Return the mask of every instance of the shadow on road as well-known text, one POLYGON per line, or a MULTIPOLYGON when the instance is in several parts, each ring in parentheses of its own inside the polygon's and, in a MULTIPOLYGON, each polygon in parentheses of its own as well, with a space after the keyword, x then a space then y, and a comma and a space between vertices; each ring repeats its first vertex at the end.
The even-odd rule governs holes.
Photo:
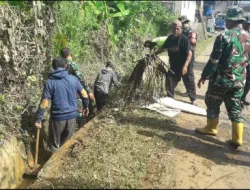
MULTIPOLYGON (((135 125, 141 126, 144 128, 138 131, 138 133, 145 136, 156 136, 167 142, 169 145, 169 142, 173 142, 173 146, 178 149, 184 150, 205 158, 210 160, 218 164, 232 164, 246 166, 250 166, 250 153, 240 149, 237 150, 231 147, 228 143, 220 141, 214 137, 198 134, 193 130, 187 129, 174 124, 170 121, 165 119, 160 119, 153 117, 138 117, 134 116, 130 119, 129 123, 135 125), (164 135, 149 131, 150 127, 152 129, 156 129, 164 131, 165 133, 164 135)), ((120 123, 126 122, 126 117, 122 118, 124 116, 119 116, 120 123)), ((190 122, 188 125, 192 126, 195 123, 190 122)), ((201 127, 205 124, 202 124, 202 126, 195 126, 197 127, 201 127)))

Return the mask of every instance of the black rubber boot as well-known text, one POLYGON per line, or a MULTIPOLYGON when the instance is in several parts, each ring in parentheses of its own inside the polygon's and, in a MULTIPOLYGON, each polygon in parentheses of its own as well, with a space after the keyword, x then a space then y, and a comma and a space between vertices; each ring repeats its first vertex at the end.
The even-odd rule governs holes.
POLYGON ((248 106, 249 104, 250 106, 250 101, 249 103, 246 99, 246 97, 250 89, 249 87, 245 86, 243 95, 242 96, 241 100, 243 104, 248 106))

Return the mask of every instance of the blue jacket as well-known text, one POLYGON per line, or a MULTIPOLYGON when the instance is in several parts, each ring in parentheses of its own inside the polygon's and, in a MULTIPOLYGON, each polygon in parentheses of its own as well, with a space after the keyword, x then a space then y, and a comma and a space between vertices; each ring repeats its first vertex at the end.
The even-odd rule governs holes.
POLYGON ((40 105, 37 112, 37 118, 36 122, 40 122, 43 117, 45 109, 48 105, 48 101, 51 100, 50 116, 52 120, 68 120, 77 117, 77 92, 82 100, 84 108, 87 108, 89 103, 88 95, 87 94, 77 77, 68 74, 68 71, 63 68, 59 68, 49 73, 49 78, 44 86, 43 93, 40 105))

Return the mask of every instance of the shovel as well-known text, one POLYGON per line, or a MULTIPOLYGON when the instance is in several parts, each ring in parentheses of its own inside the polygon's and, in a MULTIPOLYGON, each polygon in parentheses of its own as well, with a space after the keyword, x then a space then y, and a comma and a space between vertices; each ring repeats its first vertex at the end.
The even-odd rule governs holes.
POLYGON ((32 176, 36 177, 41 168, 41 165, 38 164, 38 160, 39 144, 40 130, 41 129, 37 128, 36 141, 35 157, 35 163, 34 167, 24 173, 24 177, 27 177, 32 176))

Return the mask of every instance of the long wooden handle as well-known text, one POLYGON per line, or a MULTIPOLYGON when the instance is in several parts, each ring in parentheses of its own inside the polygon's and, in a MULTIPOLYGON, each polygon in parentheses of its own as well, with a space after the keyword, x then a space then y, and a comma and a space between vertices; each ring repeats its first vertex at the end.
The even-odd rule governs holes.
POLYGON ((170 71, 171 72, 174 74, 175 74, 174 71, 171 70, 169 65, 168 65, 163 61, 162 61, 160 57, 156 56, 160 61, 164 63, 164 64, 170 71))
POLYGON ((37 128, 36 141, 35 157, 35 166, 37 166, 38 160, 39 145, 39 139, 40 133, 40 129, 37 128))

